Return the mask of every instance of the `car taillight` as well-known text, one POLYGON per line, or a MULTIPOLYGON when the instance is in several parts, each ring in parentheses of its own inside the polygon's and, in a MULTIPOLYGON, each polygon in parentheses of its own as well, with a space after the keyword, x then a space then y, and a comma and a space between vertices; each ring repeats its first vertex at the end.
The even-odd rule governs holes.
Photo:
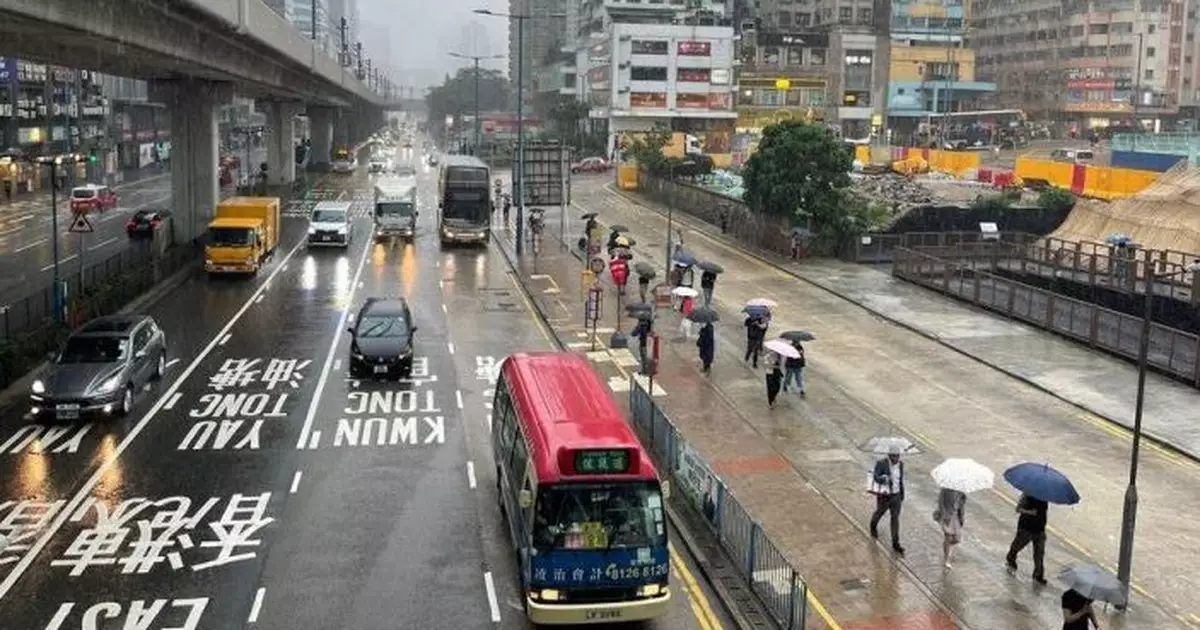
POLYGON ((154 217, 151 221, 152 225, 157 225, 161 222, 161 218, 159 217, 154 217))
POLYGON ((127 228, 131 228, 136 227, 137 223, 136 220, 131 218, 131 219, 127 220, 127 228))

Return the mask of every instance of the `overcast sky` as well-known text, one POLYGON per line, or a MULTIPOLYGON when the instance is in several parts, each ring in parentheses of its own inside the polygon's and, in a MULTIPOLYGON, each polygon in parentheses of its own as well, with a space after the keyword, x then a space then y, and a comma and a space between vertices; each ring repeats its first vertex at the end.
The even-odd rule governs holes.
MULTIPOLYGON (((358 0, 362 39, 369 56, 375 58, 386 57, 396 79, 403 84, 417 86, 419 95, 424 87, 440 84, 444 75, 472 62, 458 59, 447 54, 452 51, 472 55, 507 55, 507 20, 500 18, 476 15, 471 12, 478 7, 505 13, 508 9, 508 0, 358 0)), ((507 69, 506 59, 481 61, 483 68, 507 69)))

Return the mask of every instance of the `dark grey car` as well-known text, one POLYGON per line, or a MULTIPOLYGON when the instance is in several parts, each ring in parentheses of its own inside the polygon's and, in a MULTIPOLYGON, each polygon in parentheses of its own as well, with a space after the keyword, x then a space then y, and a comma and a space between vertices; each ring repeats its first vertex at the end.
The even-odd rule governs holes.
POLYGON ((97 318, 89 322, 70 336, 59 353, 53 356, 50 368, 46 375, 32 384, 31 411, 35 416, 59 420, 73 420, 85 415, 125 415, 131 411, 136 393, 148 382, 162 378, 166 368, 166 340, 163 331, 151 317, 144 315, 116 315, 97 318))
POLYGON ((385 378, 396 376, 402 379, 411 377, 413 365, 413 337, 418 328, 413 325, 412 316, 406 300, 398 298, 368 298, 348 332, 352 335, 350 351, 350 373, 352 378, 385 378))

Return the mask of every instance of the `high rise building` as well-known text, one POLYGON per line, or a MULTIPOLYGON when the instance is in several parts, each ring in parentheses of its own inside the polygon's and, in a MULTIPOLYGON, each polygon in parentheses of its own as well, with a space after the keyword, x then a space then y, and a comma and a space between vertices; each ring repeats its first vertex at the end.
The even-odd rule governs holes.
POLYGON ((1196 11, 1181 0, 979 0, 971 37, 979 52, 978 71, 981 77, 997 83, 995 107, 1023 109, 1033 117, 1056 122, 1075 130, 1126 126, 1136 119, 1146 128, 1173 126, 1181 107, 1197 105, 1197 76, 1195 31, 1196 11))
POLYGON ((317 41, 318 45, 329 54, 336 54, 336 45, 340 45, 340 37, 338 33, 340 14, 334 18, 331 8, 332 2, 342 2, 346 0, 284 0, 284 15, 300 33, 317 41))
MULTIPOLYGON (((522 86, 526 109, 530 110, 534 98, 536 69, 543 65, 551 54, 557 54, 565 42, 565 17, 548 17, 553 15, 564 16, 567 2, 577 2, 581 0, 509 0, 509 14, 530 16, 524 22, 524 51, 522 73, 522 86)), ((518 20, 510 18, 508 50, 509 80, 516 86, 519 54, 518 43, 518 20)))

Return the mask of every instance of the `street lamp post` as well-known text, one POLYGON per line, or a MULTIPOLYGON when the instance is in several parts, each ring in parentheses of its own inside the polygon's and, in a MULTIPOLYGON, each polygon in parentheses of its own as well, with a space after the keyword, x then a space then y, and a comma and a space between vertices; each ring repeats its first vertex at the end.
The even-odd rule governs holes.
POLYGON ((1139 344, 1137 385, 1135 402, 1134 423, 1130 458, 1128 483, 1124 498, 1117 576, 1122 585, 1127 603, 1131 583, 1132 559, 1138 502, 1137 478, 1139 469, 1146 376, 1148 371, 1148 354, 1150 343, 1150 335, 1153 323, 1152 319, 1155 281, 1190 272, 1200 274, 1200 260, 1195 260, 1184 268, 1171 272, 1156 275, 1152 271, 1152 261, 1148 251, 1145 260, 1145 289, 1143 318, 1139 344))
MULTIPOLYGON (((665 278, 670 278, 673 254, 672 250, 673 228, 673 204, 668 204, 666 248, 665 259, 665 278)), ((694 165, 694 161, 687 160, 678 164, 672 163, 669 172, 672 185, 675 185, 675 170, 676 166, 683 166, 694 165)))
POLYGON ((480 61, 486 59, 498 59, 503 58, 503 55, 467 55, 450 51, 449 55, 456 58, 472 60, 474 64, 474 132, 473 149, 472 154, 478 156, 481 143, 480 82, 480 61))
MULTIPOLYGON (((515 251, 518 256, 523 254, 524 230, 524 187, 525 181, 524 162, 523 80, 525 51, 524 46, 524 22, 534 16, 519 14, 507 14, 495 12, 487 9, 474 9, 475 14, 513 19, 517 20, 517 43, 518 47, 517 64, 517 159, 516 180, 514 184, 514 192, 517 198, 516 233, 515 251)), ((565 14, 546 14, 540 17, 555 18, 553 17, 565 17, 565 14)))

